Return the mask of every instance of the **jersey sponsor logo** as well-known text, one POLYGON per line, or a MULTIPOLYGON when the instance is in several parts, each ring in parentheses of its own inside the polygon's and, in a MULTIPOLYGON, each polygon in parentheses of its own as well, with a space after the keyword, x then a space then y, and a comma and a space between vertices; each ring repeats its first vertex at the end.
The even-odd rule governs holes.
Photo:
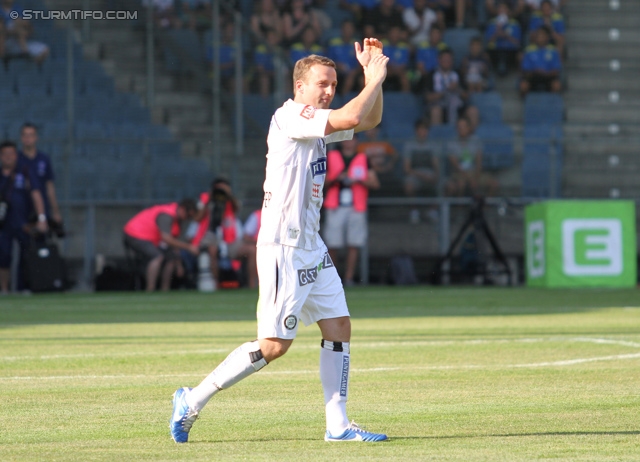
POLYGON ((317 198, 321 197, 322 187, 323 186, 319 184, 313 183, 312 190, 312 197, 317 198))
POLYGON ((320 271, 326 268, 333 267, 334 265, 328 253, 325 253, 323 257, 321 262, 314 268, 302 269, 298 270, 298 281, 300 286, 302 286, 315 282, 320 271))
POLYGON ((305 118, 307 119, 311 119, 314 117, 315 113, 315 107, 309 105, 305 105, 300 114, 300 116, 305 118))
POLYGON ((284 321, 284 325, 286 329, 291 330, 295 329, 295 328, 297 324, 297 320, 296 316, 292 315, 289 315, 284 321))
POLYGON ((343 358, 343 362, 341 375, 340 392, 340 396, 345 397, 347 396, 348 385, 349 371, 349 356, 344 354, 343 358))
POLYGON ((310 164, 311 171, 313 177, 320 175, 326 175, 327 169, 327 159, 326 157, 322 157, 315 161, 310 164))
POLYGON ((314 268, 304 269, 298 270, 298 281, 300 286, 304 286, 311 283, 315 282, 318 274, 318 270, 315 266, 314 268))

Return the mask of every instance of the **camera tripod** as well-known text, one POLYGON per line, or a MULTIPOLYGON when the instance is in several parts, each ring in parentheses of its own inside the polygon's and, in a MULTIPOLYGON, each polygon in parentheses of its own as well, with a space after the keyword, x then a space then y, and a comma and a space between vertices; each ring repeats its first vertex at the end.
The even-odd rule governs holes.
MULTIPOLYGON (((448 260, 450 264, 454 252, 464 237, 471 231, 475 233, 482 232, 486 238, 493 251, 494 256, 502 265, 507 275, 509 286, 514 283, 509 265, 506 258, 492 232, 488 224, 484 215, 484 208, 485 200, 481 197, 476 197, 465 221, 450 245, 446 253, 437 263, 435 270, 438 283, 442 283, 444 271, 443 266, 448 260)), ((448 269, 447 273, 452 273, 448 269)))

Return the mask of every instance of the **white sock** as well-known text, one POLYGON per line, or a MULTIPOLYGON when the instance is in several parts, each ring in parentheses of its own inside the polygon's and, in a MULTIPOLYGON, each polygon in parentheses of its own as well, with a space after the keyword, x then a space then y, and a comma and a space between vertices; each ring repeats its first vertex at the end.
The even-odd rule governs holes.
POLYGON ((323 339, 321 344, 320 361, 320 376, 325 398, 326 422, 327 430, 334 436, 340 435, 349 425, 349 421, 346 414, 346 404, 348 393, 349 370, 350 358, 348 342, 331 342, 323 339))
POLYGON ((267 365, 260 349, 258 340, 252 342, 248 342, 242 345, 229 354, 225 360, 185 397, 189 407, 199 412, 218 391, 228 388, 267 365))

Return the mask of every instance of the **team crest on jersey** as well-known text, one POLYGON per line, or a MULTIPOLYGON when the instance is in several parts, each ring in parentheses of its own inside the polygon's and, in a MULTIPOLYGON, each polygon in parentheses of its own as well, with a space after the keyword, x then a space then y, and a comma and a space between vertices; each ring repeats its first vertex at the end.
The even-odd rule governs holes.
POLYGON ((307 119, 311 119, 313 118, 315 114, 316 108, 310 105, 305 105, 301 113, 300 112, 300 116, 305 118, 307 119))
POLYGON ((320 175, 326 175, 327 169, 327 159, 326 157, 322 157, 315 161, 310 164, 311 171, 313 177, 320 175))
POLYGON ((286 318, 285 317, 284 324, 285 328, 289 330, 293 330, 296 326, 297 324, 297 320, 296 316, 292 315, 291 315, 286 318))
POLYGON ((314 183, 313 182, 312 191, 312 197, 316 198, 320 198, 322 195, 322 185, 314 183))
POLYGON ((19 173, 15 175, 14 184, 14 186, 19 189, 21 189, 25 188, 25 184, 26 184, 25 178, 23 174, 19 173))

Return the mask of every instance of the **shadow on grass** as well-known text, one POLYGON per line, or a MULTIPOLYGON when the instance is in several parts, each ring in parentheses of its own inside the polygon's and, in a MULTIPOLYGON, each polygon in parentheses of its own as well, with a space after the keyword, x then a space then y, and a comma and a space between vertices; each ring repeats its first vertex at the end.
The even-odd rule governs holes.
MULTIPOLYGON (((640 304, 637 289, 584 289, 580 290, 482 287, 386 286, 365 286, 347 289, 346 297, 353 318, 512 316, 585 312, 610 307, 636 307, 640 304)), ((0 298, 0 328, 29 324, 120 323, 236 321, 256 321, 257 290, 240 289, 236 290, 220 290, 212 294, 184 291, 151 294, 125 292, 48 294, 7 296, 0 298)))

